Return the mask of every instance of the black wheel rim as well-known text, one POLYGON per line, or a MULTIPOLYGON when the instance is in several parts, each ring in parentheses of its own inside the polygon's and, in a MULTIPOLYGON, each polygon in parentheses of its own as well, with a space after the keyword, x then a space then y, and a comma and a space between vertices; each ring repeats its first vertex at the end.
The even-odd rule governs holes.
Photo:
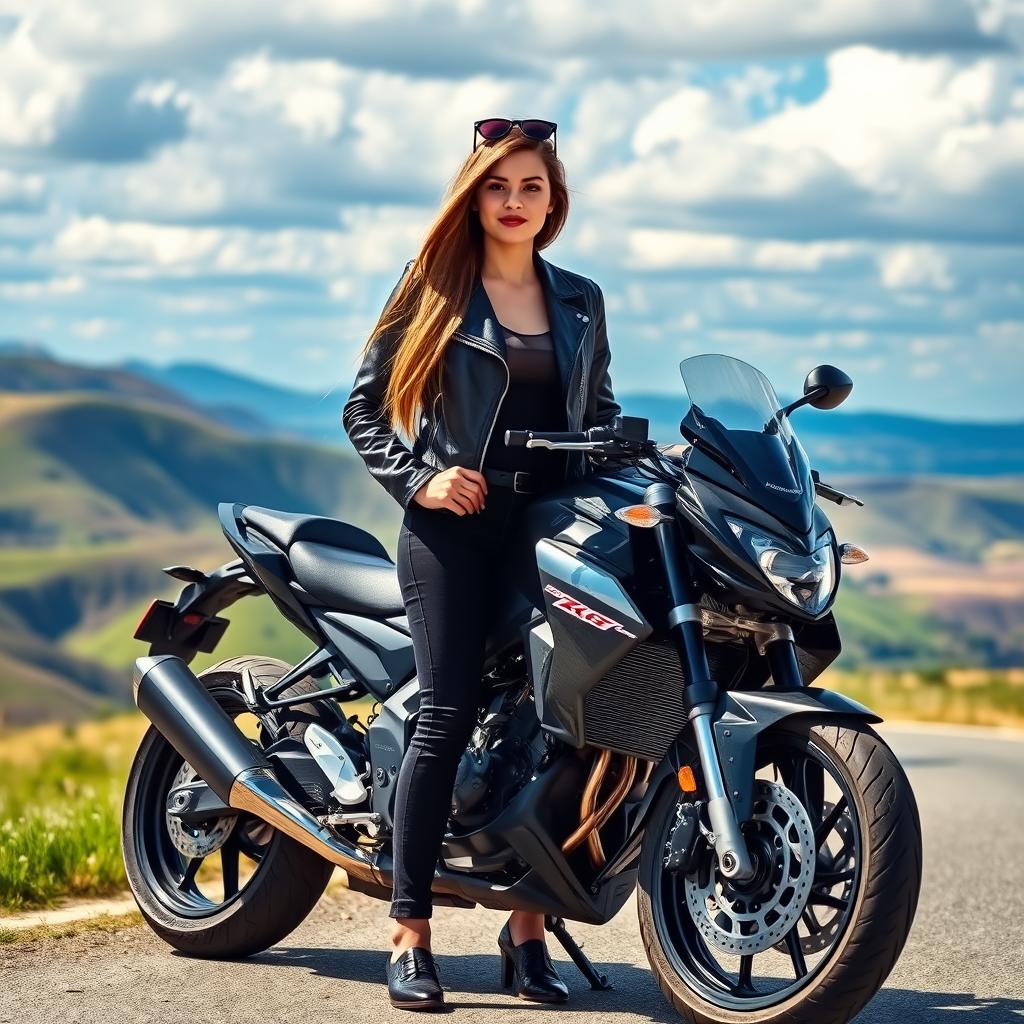
MULTIPOLYGON (((223 844, 205 856, 189 857, 177 848, 167 827, 165 809, 167 794, 185 760, 162 736, 158 736, 143 762, 132 808, 135 857, 148 888, 165 907, 176 916, 195 919, 213 917, 240 899, 256 878, 270 851, 279 839, 279 833, 254 815, 241 813, 223 844), (220 879, 211 878, 206 863, 220 868, 220 879)), ((248 712, 240 695, 227 687, 209 691, 229 716, 236 720, 248 712)))
MULTIPOLYGON (((758 1011, 782 1003, 810 985, 832 959, 847 930, 860 883, 862 859, 861 825, 852 790, 831 755, 804 735, 776 730, 760 739, 755 770, 759 778, 778 781, 792 791, 807 812, 814 830, 816 861, 811 891, 805 910, 781 942, 755 954, 736 955, 708 946, 686 906, 683 874, 666 872, 661 864, 655 865, 651 896, 654 927, 667 960, 685 985, 714 1006, 735 1011, 758 1011)), ((661 854, 676 818, 670 812, 663 823, 656 848, 661 854)), ((702 865, 708 871, 708 853, 702 865)))

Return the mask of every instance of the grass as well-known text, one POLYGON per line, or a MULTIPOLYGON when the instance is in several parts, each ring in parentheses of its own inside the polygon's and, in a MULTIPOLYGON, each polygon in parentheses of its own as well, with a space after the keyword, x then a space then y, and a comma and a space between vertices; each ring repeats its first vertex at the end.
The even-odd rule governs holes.
POLYGON ((126 884, 119 846, 121 796, 130 761, 147 723, 141 715, 134 714, 72 726, 47 725, 19 732, 0 740, 0 868, 0 907, 8 911, 52 905, 59 896, 100 896, 124 890, 126 884))
POLYGON ((126 929, 140 927, 144 921, 141 914, 137 909, 120 914, 99 914, 83 919, 56 924, 42 924, 36 927, 19 929, 5 928, 0 924, 0 946, 31 943, 46 939, 59 939, 95 931, 116 933, 126 929))
POLYGON ((939 668, 927 671, 896 671, 866 670, 851 672, 829 671, 822 678, 819 684, 851 696, 886 718, 954 724, 1024 727, 1024 669, 999 670, 939 668))
POLYGON ((142 538, 96 544, 89 546, 29 547, 7 547, 0 550, 0 583, 6 587, 36 582, 56 574, 79 570, 85 567, 103 566, 111 557, 141 553, 148 554, 152 542, 142 538))

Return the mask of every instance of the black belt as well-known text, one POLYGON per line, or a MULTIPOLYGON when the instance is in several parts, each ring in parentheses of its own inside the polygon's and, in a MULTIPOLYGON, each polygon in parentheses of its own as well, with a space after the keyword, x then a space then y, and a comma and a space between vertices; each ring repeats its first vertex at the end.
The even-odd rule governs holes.
POLYGON ((488 467, 484 467, 482 471, 485 478, 489 483, 510 488, 517 493, 540 493, 557 483, 557 479, 534 472, 524 471, 509 471, 488 467))

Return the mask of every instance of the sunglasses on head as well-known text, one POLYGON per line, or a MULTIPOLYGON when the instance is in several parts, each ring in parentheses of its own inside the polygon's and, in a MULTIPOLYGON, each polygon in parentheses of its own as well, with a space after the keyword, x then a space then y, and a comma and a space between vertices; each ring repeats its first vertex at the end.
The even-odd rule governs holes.
POLYGON ((494 141, 502 138, 510 132, 513 126, 518 126, 524 136, 539 141, 544 141, 551 137, 555 155, 557 156, 557 123, 545 120, 530 119, 487 118, 474 122, 473 151, 477 148, 477 132, 487 141, 494 141))

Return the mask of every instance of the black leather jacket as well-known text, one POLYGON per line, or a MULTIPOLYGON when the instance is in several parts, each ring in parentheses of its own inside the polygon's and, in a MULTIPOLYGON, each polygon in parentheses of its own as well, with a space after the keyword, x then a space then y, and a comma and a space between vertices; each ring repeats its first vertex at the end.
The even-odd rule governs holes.
MULTIPOLYGON (((504 335, 479 275, 463 319, 444 352, 441 392, 430 409, 422 410, 417 434, 410 449, 388 423, 382 411, 390 360, 401 337, 397 330, 383 333, 365 355, 343 410, 342 421, 347 434, 372 475, 407 509, 416 491, 435 473, 458 464, 479 471, 508 382, 504 335)), ((613 394, 609 371, 610 356, 602 291, 592 280, 552 265, 535 250, 533 260, 544 294, 557 363, 565 394, 568 430, 577 431, 608 423, 622 411, 613 394)), ((579 478, 587 474, 589 465, 582 452, 567 452, 566 480, 579 478)), ((401 278, 389 296, 388 303, 401 283, 401 278)), ((402 279, 413 264, 409 260, 402 279)))

